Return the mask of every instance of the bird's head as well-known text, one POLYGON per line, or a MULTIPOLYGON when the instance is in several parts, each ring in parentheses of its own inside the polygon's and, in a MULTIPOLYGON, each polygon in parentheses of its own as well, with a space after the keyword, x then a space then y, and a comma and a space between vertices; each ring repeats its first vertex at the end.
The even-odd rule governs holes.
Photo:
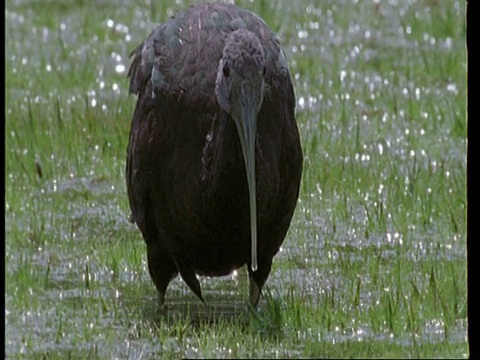
POLYGON ((255 148, 257 115, 261 108, 263 100, 265 65, 265 54, 260 41, 254 33, 245 29, 239 29, 229 34, 226 40, 222 55, 218 65, 215 92, 217 101, 221 109, 228 113, 235 123, 239 136, 245 164, 249 190, 252 245, 252 258, 251 267, 254 272, 257 268, 256 249, 257 228, 256 223, 256 190, 255 167, 255 148))
POLYGON ((255 116, 260 109, 263 99, 263 94, 265 63, 265 57, 262 45, 255 33, 245 29, 239 29, 229 34, 226 40, 222 55, 218 65, 215 92, 218 104, 225 111, 237 122, 247 110, 251 110, 255 116))

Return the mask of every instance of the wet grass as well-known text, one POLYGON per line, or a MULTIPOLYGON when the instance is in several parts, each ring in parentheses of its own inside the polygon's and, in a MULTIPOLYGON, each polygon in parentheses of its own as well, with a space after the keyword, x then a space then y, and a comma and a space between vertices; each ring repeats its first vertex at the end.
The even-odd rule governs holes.
POLYGON ((441 2, 430 0, 355 3, 346 1, 296 2, 241 1, 237 3, 262 15, 283 40, 296 86, 298 119, 305 156, 305 169, 298 208, 284 246, 275 259, 274 268, 257 311, 249 314, 246 306, 247 286, 245 270, 221 279, 201 279, 210 310, 200 305, 180 279, 172 282, 167 295, 168 309, 157 309, 154 289, 147 272, 145 247, 137 229, 127 221, 129 212, 124 182, 125 153, 134 98, 127 95, 128 54, 157 24, 187 4, 181 1, 47 2, 11 0, 6 3, 5 188, 6 355, 10 358, 117 358, 362 357, 467 357, 466 220, 466 68, 464 3, 460 1, 441 2))

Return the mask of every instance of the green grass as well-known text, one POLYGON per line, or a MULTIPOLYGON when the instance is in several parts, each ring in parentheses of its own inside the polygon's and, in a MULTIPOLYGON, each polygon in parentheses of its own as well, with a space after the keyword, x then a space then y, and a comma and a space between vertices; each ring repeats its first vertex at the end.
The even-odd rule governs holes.
POLYGON ((124 175, 127 140, 135 98, 128 95, 126 72, 129 52, 159 23, 188 5, 188 1, 47 2, 10 0, 6 3, 5 188, 6 355, 10 358, 96 358, 273 357, 394 358, 467 357, 466 214, 466 85, 465 6, 463 1, 363 2, 358 4, 348 1, 236 2, 260 14, 281 37, 290 62, 297 98, 297 115, 305 158, 300 200, 287 239, 277 257, 257 312, 247 312, 247 283, 245 270, 227 278, 201 279, 205 295, 213 309, 203 308, 181 280, 174 279, 167 294, 168 310, 156 308, 155 291, 146 267, 146 250, 139 231, 130 222, 124 175))

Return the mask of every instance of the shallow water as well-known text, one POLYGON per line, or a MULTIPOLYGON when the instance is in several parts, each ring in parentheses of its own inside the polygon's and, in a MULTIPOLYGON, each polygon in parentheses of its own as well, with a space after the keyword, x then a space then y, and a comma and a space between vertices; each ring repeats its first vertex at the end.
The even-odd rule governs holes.
MULTIPOLYGON (((153 9, 149 2, 133 5, 123 1, 97 5, 105 11, 99 24, 91 26, 79 16, 74 2, 53 10, 56 15, 53 19, 42 18, 34 1, 10 1, 6 4, 7 122, 19 111, 25 124, 21 126, 8 125, 6 155, 32 165, 32 171, 10 166, 6 168, 6 278, 26 279, 33 283, 10 285, 6 294, 6 353, 13 357, 36 354, 61 353, 71 350, 87 354, 94 348, 101 356, 144 358, 166 350, 183 357, 199 357, 203 355, 191 338, 182 343, 175 332, 162 344, 152 340, 156 336, 155 327, 185 321, 196 327, 199 324, 244 318, 248 324, 247 287, 245 270, 222 279, 201 278, 202 287, 210 308, 204 307, 178 278, 169 285, 167 309, 158 309, 149 276, 139 231, 129 222, 122 171, 124 153, 118 154, 109 163, 103 158, 117 144, 92 142, 86 150, 90 155, 83 172, 65 170, 75 168, 67 154, 52 152, 38 161, 43 165, 43 179, 24 181, 32 176, 36 146, 51 146, 47 141, 39 145, 24 144, 17 149, 23 129, 29 126, 29 106, 40 106, 54 113, 56 103, 59 118, 66 119, 64 127, 75 112, 88 113, 85 108, 111 116, 112 121, 124 121, 119 132, 125 133, 126 142, 128 123, 134 99, 128 98, 125 76, 129 65, 128 53, 153 29, 152 10, 173 15, 173 7, 153 9), (122 247, 122 241, 137 241, 131 246, 138 252, 134 261, 130 258, 118 261, 107 258, 94 250, 97 247, 122 247), (118 329, 119 342, 100 337, 94 329, 118 329), (86 84, 81 77, 90 77, 95 80, 86 84), (92 321, 92 314, 100 313, 101 317, 92 321), (34 283, 46 282, 42 290, 34 283)), ((289 290, 320 307, 328 293, 337 288, 339 302, 346 291, 345 271, 338 263, 361 269, 369 262, 369 256, 394 264, 400 253, 408 263, 422 264, 434 261, 461 262, 466 260, 465 225, 460 223, 458 231, 441 230, 440 242, 437 235, 443 224, 434 223, 448 207, 409 207, 404 211, 398 208, 389 192, 392 183, 402 183, 401 196, 423 198, 415 192, 417 174, 428 171, 434 180, 441 175, 442 182, 434 183, 424 189, 430 194, 456 194, 465 185, 465 138, 451 136, 456 131, 449 118, 459 116, 445 99, 465 96, 465 79, 404 73, 409 60, 413 70, 422 63, 427 74, 438 60, 444 69, 450 66, 448 56, 452 51, 464 51, 459 39, 437 28, 438 34, 418 30, 422 23, 432 21, 436 1, 373 1, 356 9, 349 2, 326 2, 318 5, 303 1, 283 3, 285 13, 292 17, 284 20, 266 18, 284 40, 297 95, 297 111, 305 151, 305 184, 291 229, 280 253, 275 257, 275 267, 267 284, 275 296, 286 298, 289 290), (313 168, 325 167, 325 173, 342 167, 358 167, 359 178, 335 179, 340 185, 323 182, 313 177, 313 168), (374 174, 369 173, 379 162, 397 164, 395 169, 387 166, 374 174), (409 212, 406 226, 396 222, 400 212, 409 212), (365 178, 370 174, 376 186, 365 186, 365 178), (338 203, 345 203, 346 215, 339 210, 338 203), (354 183, 355 191, 340 189, 354 183), (355 137, 362 140, 355 149, 355 137)), ((420 343, 438 343, 447 340, 453 344, 466 342, 466 317, 456 319, 447 334, 444 319, 429 318, 418 334, 395 335, 385 324, 379 330, 352 317, 347 324, 328 329, 319 323, 318 326, 300 329, 297 338, 302 341, 324 341, 335 344, 349 341, 387 341, 407 347, 417 340, 420 343)), ((396 290, 375 289, 374 280, 368 271, 357 275, 362 284, 358 299, 359 312, 367 312, 379 305, 375 302, 380 293, 396 290)), ((270 356, 302 356, 303 346, 271 349, 270 356)), ((463 16, 463 2, 451 2, 451 14, 463 16)), ((415 284, 426 287, 431 277, 420 272, 415 284)), ((217 354, 231 356, 232 348, 218 348, 217 354)), ((81 136, 89 137, 88 123, 81 128, 81 136)), ((54 138, 54 130, 45 129, 46 138, 54 138)), ((266 301, 261 302, 259 312, 266 311, 266 301)))

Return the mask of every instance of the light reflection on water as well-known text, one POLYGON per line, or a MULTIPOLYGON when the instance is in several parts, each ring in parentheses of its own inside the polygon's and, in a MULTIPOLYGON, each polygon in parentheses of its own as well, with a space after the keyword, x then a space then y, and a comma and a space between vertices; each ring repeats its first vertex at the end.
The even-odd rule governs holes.
MULTIPOLYGON (((305 4, 305 13, 316 17, 310 21, 298 23, 287 50, 297 90, 297 109, 300 115, 310 117, 302 125, 304 134, 318 128, 320 110, 333 108, 338 103, 351 104, 359 110, 359 123, 367 126, 376 122, 386 125, 402 122, 409 116, 403 107, 395 114, 388 109, 378 108, 367 102, 381 99, 393 86, 395 97, 420 103, 427 98, 448 92, 452 96, 460 95, 463 85, 453 78, 444 83, 417 84, 414 80, 398 79, 398 74, 366 71, 360 64, 388 59, 380 49, 399 48, 405 51, 421 48, 438 56, 456 50, 456 41, 449 37, 441 38, 425 32, 419 41, 412 42, 409 38, 415 29, 408 18, 408 8, 420 2, 390 1, 386 3, 374 2, 377 16, 373 24, 352 18, 346 26, 340 26, 336 17, 344 2, 336 2, 323 9, 316 3, 305 4), (313 78, 303 72, 302 58, 313 56, 322 65, 313 78), (355 90, 363 86, 370 94, 370 99, 358 99, 355 90), (337 60, 339 63, 333 76, 324 75, 320 69, 329 69, 337 60), (333 58, 331 47, 346 47, 340 58, 333 58), (376 28, 383 20, 391 23, 385 28, 376 28)), ((43 94, 32 94, 30 84, 19 85, 9 93, 26 103, 51 104, 51 100, 61 96, 67 105, 83 103, 85 92, 91 106, 107 111, 112 97, 126 96, 125 73, 129 63, 128 54, 154 26, 145 11, 137 9, 130 26, 109 15, 101 24, 110 31, 111 38, 104 39, 94 35, 84 44, 77 42, 79 22, 75 15, 68 16, 55 27, 31 26, 29 35, 38 39, 27 54, 23 42, 24 33, 11 31, 7 40, 11 52, 7 55, 14 75, 35 68, 44 69, 45 82, 58 81, 59 75, 68 76, 92 54, 103 57, 105 61, 92 65, 96 80, 89 89, 79 90, 75 84, 60 94, 57 89, 50 89, 43 94), (52 51, 47 45, 62 42, 62 51, 52 51)), ((389 226, 384 233, 372 234, 367 238, 361 234, 361 226, 368 226, 365 208, 352 209, 352 226, 345 224, 334 229, 326 216, 320 217, 304 203, 297 210, 309 214, 310 223, 293 225, 303 230, 293 230, 275 261, 296 261, 300 267, 287 272, 276 269, 267 283, 272 288, 284 288, 286 278, 289 284, 296 284, 298 292, 314 295, 323 294, 334 286, 341 287, 339 274, 322 266, 339 260, 339 253, 348 249, 350 262, 362 261, 361 255, 354 251, 371 247, 382 250, 380 255, 388 260, 396 257, 396 246, 405 244, 408 235, 389 226), (296 237, 313 240, 303 244, 295 244, 296 237), (330 240, 328 249, 324 239, 330 240)), ((100 265, 86 256, 80 257, 74 254, 56 254, 40 247, 32 259, 34 266, 44 267, 52 263, 50 276, 51 288, 41 295, 51 302, 64 301, 79 304, 85 296, 96 301, 103 297, 128 302, 128 289, 111 288, 112 279, 125 284, 143 283, 147 289, 142 293, 144 302, 153 302, 154 296, 149 297, 152 286, 144 260, 134 268, 126 263, 121 262, 115 275, 110 267, 100 265), (98 285, 97 290, 85 290, 79 287, 87 278, 98 285), (84 272, 86 264, 91 268, 88 276, 84 272)), ((450 179, 456 171, 441 166, 442 159, 430 152, 429 147, 414 149, 408 148, 408 138, 428 136, 429 127, 412 125, 405 128, 392 126, 393 130, 385 140, 372 139, 357 152, 341 155, 325 152, 323 158, 339 157, 345 164, 359 163, 366 167, 379 156, 402 160, 415 159, 417 165, 434 172, 441 171, 450 179)), ((66 214, 59 214, 60 219, 93 219, 99 224, 107 224, 120 231, 137 231, 127 222, 127 216, 116 203, 92 203, 74 200, 66 214)), ((125 196, 124 192, 107 181, 96 179, 93 168, 90 177, 77 178, 73 175, 65 180, 54 180, 42 190, 45 196, 86 194, 92 198, 106 196, 125 196)), ((410 339, 397 339, 387 329, 377 332, 353 319, 349 330, 304 329, 300 331, 300 339, 326 340, 331 342, 377 340, 409 345, 410 339)), ((68 334, 63 334, 60 344, 44 343, 43 333, 58 330, 51 322, 59 317, 53 307, 38 313, 26 311, 17 325, 13 310, 6 309, 6 325, 32 327, 33 338, 44 350, 72 348, 68 334)), ((207 286, 210 298, 234 297, 238 299, 247 296, 244 288, 242 293, 238 288, 241 275, 237 274, 223 280, 202 279, 202 286, 207 286)), ((418 235, 408 259, 421 262, 429 257, 435 232, 433 227, 431 232, 418 235)), ((177 278, 169 287, 173 311, 182 314, 185 296, 192 295, 183 283, 177 278)), ((444 323, 433 318, 425 325, 421 340, 434 343, 445 339, 444 323)), ((465 258, 464 237, 454 234, 440 246, 446 247, 448 260, 465 258)), ((31 9, 20 15, 10 5, 6 12, 6 20, 11 30, 23 24, 34 15, 31 9)), ((375 199, 384 198, 387 184, 381 182, 378 187, 361 195, 367 205, 377 205, 375 199)), ((337 138, 351 134, 356 124, 346 128, 333 121, 325 124, 325 130, 337 138)), ((48 234, 66 240, 84 241, 91 235, 85 227, 69 234, 48 234)), ((21 353, 25 351, 18 333, 13 331, 6 344, 10 353, 21 353)), ((465 322, 458 319, 451 342, 465 342, 465 322)), ((120 347, 119 353, 142 354, 134 340, 126 340, 120 347)), ((419 119, 428 123, 442 120, 432 109, 419 110, 419 119)), ((371 292, 361 292, 359 303, 364 310, 373 305, 371 292)), ((463 149, 452 147, 445 156, 465 162, 463 149)), ((320 200, 330 195, 321 190, 322 184, 317 184, 310 196, 320 200)), ((412 180, 406 164, 401 173, 406 192, 412 180)), ((415 13, 415 17, 428 19, 432 16, 428 7, 415 13)), ((116 326, 114 317, 106 314, 103 326, 116 326)), ((79 332, 84 325, 79 314, 73 313, 79 332)), ((171 343, 161 345, 174 349, 180 346, 173 337, 171 343)), ((188 351, 190 356, 201 356, 193 344, 188 351)), ((160 344, 150 344, 148 351, 160 351, 160 344)), ((22 264, 10 259, 11 270, 15 270, 22 264)), ((13 1, 15 6, 25 5, 30 1, 13 1)), ((33 207, 26 203, 22 212, 29 212, 33 207)), ((371 281, 368 275, 362 275, 363 284, 371 281)), ((219 348, 220 353, 229 354, 229 348, 219 348)), ((34 226, 18 220, 18 226, 34 226)), ((15 182, 15 174, 9 174, 7 178, 15 182)), ((130 302, 138 302, 140 298, 132 296, 130 302)), ((461 2, 457 1, 452 4, 458 10, 461 2)), ((388 177, 385 172, 380 174, 382 181, 388 177)), ((51 161, 57 161, 56 154, 51 154, 51 161)), ((413 224, 408 230, 419 231, 413 224)), ((23 155, 28 155, 29 149, 23 149, 23 155)), ((121 6, 125 1, 115 1, 121 6)), ((11 209, 7 202, 6 211, 11 209)))

